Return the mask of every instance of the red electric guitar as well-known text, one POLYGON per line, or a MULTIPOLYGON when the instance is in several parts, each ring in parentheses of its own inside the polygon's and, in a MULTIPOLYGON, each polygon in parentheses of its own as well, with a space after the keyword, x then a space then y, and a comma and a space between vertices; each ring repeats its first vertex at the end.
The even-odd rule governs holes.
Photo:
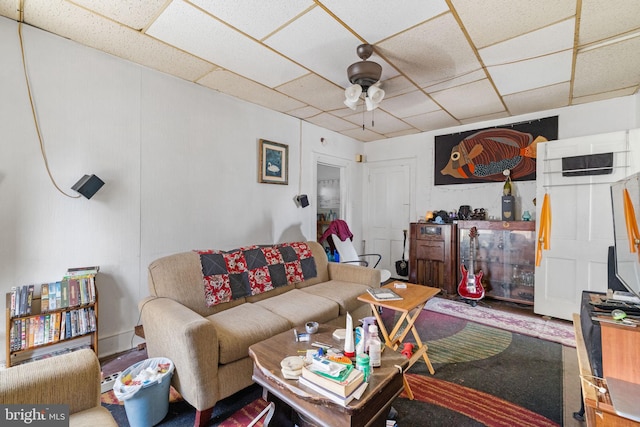
POLYGON ((483 274, 481 270, 476 274, 474 269, 475 249, 475 241, 477 237, 477 227, 472 227, 469 234, 470 240, 469 265, 468 270, 463 263, 460 267, 462 278, 458 286, 458 293, 463 298, 470 301, 471 305, 475 306, 478 300, 481 300, 485 295, 485 291, 481 281, 483 274))

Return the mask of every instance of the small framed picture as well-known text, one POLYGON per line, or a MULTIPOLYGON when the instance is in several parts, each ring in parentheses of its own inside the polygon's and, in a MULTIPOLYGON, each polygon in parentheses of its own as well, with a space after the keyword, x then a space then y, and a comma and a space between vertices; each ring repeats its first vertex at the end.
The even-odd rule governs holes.
POLYGON ((288 146, 283 144, 260 139, 259 142, 259 182, 264 183, 288 185, 288 146))

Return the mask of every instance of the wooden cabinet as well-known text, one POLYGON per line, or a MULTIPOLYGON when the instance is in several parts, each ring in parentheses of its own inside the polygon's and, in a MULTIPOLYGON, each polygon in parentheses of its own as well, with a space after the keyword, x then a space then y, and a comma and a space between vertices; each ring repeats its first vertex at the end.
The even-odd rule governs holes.
MULTIPOLYGON (((611 385, 605 380, 594 377, 589 360, 587 345, 584 338, 579 315, 574 313, 573 317, 579 372, 581 379, 582 396, 584 404, 586 424, 589 427, 639 427, 640 423, 617 413, 615 409, 616 402, 612 400, 610 389, 611 385), (601 387, 607 392, 602 393, 597 389, 601 387)), ((637 327, 619 326, 606 323, 601 323, 602 368, 605 378, 614 379, 620 379, 633 384, 636 390, 640 389, 640 370, 638 362, 640 355, 640 332, 637 327)), ((633 397, 633 392, 628 395, 633 397)))
POLYGON ((469 265, 470 252, 475 254, 474 263, 475 274, 479 269, 483 271, 482 282, 485 288, 486 296, 497 299, 532 305, 534 301, 535 253, 535 222, 531 221, 458 221, 458 264, 469 265), (470 233, 472 226, 477 228, 477 238, 472 240, 475 246, 472 251, 470 233))
POLYGON ((456 274, 456 224, 412 223, 410 227, 409 262, 409 282, 443 289, 445 294, 455 294, 457 289, 456 274))
POLYGON ((98 298, 94 274, 69 277, 65 277, 62 281, 38 285, 19 287, 6 295, 6 367, 75 350, 79 348, 90 347, 98 354, 98 298), (16 292, 21 293, 16 297, 16 292), (52 286, 55 290, 51 291, 52 286))

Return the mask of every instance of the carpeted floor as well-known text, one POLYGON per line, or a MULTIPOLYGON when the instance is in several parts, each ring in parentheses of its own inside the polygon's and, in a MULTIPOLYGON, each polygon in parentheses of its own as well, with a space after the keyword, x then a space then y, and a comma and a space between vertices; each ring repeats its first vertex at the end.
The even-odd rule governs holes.
MULTIPOLYGON (((416 323, 421 336, 429 345, 428 353, 436 371, 434 377, 429 374, 424 362, 416 363, 409 372, 416 398, 412 401, 402 396, 394 402, 399 426, 485 426, 528 425, 533 426, 564 425, 566 408, 562 408, 567 386, 563 374, 564 349, 561 344, 495 328, 436 312, 424 310, 416 323)), ((246 425, 246 420, 258 413, 264 404, 260 399, 261 389, 253 386, 217 404, 210 425, 222 427, 246 425)), ((193 426, 194 410, 188 404, 179 401, 170 404, 169 413, 160 426, 193 426)), ((122 405, 103 403, 114 415, 120 426, 129 426, 122 405)), ((384 311, 385 325, 393 322, 393 313, 384 311)), ((579 408, 569 407, 569 413, 579 408)))

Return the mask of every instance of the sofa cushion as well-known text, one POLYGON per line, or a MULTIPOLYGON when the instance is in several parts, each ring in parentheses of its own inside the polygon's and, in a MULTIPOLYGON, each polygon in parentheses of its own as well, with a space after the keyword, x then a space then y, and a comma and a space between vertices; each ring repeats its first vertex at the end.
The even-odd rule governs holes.
POLYGON ((292 326, 301 325, 309 321, 316 321, 322 323, 333 319, 339 316, 340 309, 338 305, 335 301, 319 296, 307 293, 298 289, 294 289, 290 291, 255 303, 255 305, 259 305, 276 314, 288 320, 292 326))
POLYGON ((270 291, 275 288, 303 281, 317 276, 317 270, 312 251, 305 242, 295 242, 271 246, 250 246, 226 252, 214 250, 197 251, 200 257, 205 293, 205 303, 209 307, 237 299, 270 291))
POLYGON ((352 283, 336 280, 330 280, 330 281, 303 288, 301 291, 309 294, 323 297, 334 301, 339 305, 340 311, 340 315, 344 315, 348 312, 352 312, 363 304, 365 304, 357 300, 357 297, 367 292, 370 287, 366 285, 352 283))
POLYGON ((245 303, 207 317, 214 325, 218 334, 219 356, 219 363, 224 364, 248 357, 248 347, 272 336, 290 329, 291 325, 288 320, 275 314, 257 304, 245 303))

